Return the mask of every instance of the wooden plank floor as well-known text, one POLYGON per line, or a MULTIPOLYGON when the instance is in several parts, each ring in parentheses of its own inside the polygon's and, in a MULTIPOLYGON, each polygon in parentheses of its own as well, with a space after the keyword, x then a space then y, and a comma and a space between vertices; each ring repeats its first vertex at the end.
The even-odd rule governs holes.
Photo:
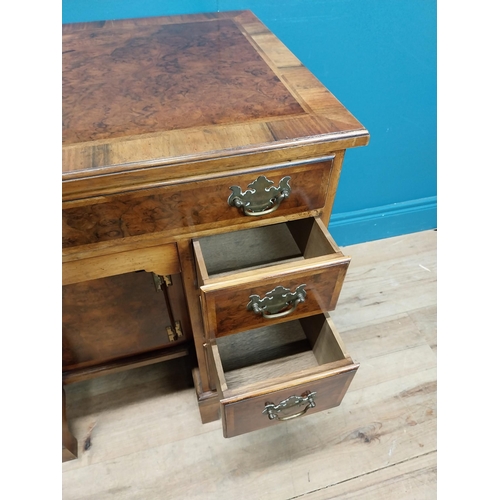
POLYGON ((220 421, 201 425, 194 391, 184 358, 72 385, 67 388, 68 415, 71 427, 79 442, 79 459, 63 464, 63 500, 238 499, 244 500, 265 498, 317 500, 332 499, 434 499, 436 493, 436 231, 418 233, 346 247, 342 251, 353 258, 337 307, 331 314, 351 356, 361 364, 349 391, 340 407, 232 439, 223 439, 220 421), (82 446, 90 432, 91 446, 85 451, 82 446))

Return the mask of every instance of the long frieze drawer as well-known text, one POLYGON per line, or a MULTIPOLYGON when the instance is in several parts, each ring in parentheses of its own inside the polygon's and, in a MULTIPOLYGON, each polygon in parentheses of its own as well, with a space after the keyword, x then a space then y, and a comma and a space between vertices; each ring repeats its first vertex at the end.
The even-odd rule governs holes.
POLYGON ((151 233, 169 232, 176 234, 192 230, 212 229, 230 224, 241 224, 261 218, 288 216, 322 209, 325 204, 333 161, 333 157, 249 169, 230 176, 213 174, 210 179, 198 179, 161 187, 65 203, 63 209, 63 247, 78 246, 151 233))
POLYGON ((319 218, 307 218, 274 225, 205 237, 193 241, 205 328, 209 337, 213 338, 329 311, 335 309, 350 259, 343 255, 319 218))
POLYGON ((207 345, 209 359, 215 376, 220 399, 220 407, 224 437, 232 437, 335 407, 340 404, 359 366, 350 358, 334 325, 328 315, 317 315, 219 339, 207 345))

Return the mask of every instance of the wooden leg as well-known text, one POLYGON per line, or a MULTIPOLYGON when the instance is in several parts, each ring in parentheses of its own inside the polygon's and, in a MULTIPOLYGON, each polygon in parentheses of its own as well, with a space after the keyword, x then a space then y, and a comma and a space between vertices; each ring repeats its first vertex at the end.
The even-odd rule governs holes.
POLYGON ((216 391, 204 392, 202 390, 200 375, 198 368, 194 368, 192 373, 197 396, 200 414, 202 423, 206 423, 218 420, 220 419, 220 400, 219 395, 216 391))
POLYGON ((62 393, 62 461, 65 462, 71 460, 76 459, 78 455, 78 444, 77 440, 71 433, 69 429, 67 420, 66 415, 66 399, 65 392, 63 386, 62 393))

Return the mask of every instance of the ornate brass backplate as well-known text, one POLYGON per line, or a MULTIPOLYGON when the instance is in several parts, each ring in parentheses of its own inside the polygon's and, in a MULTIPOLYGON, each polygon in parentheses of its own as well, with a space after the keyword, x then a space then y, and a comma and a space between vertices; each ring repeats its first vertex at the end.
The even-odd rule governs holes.
POLYGON ((290 176, 286 176, 281 179, 278 186, 274 186, 274 182, 261 175, 249 185, 247 190, 243 192, 240 186, 230 186, 232 193, 228 199, 228 204, 242 209, 246 216, 258 216, 267 214, 275 211, 279 206, 281 202, 289 196, 291 192, 290 181, 290 176))
POLYGON ((257 295, 252 295, 249 297, 250 301, 247 305, 247 310, 253 310, 256 314, 261 315, 265 318, 272 319, 289 315, 295 310, 298 304, 305 301, 306 293, 305 288, 307 284, 300 284, 293 293, 290 289, 281 286, 281 285, 266 293, 262 299, 257 295))

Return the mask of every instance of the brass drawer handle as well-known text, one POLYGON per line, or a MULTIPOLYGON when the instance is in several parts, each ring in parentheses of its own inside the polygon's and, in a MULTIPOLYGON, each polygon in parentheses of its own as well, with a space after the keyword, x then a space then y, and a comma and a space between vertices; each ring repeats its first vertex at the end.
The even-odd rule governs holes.
POLYGON ((305 284, 300 284, 293 293, 290 289, 279 286, 269 292, 261 299, 259 295, 252 295, 249 297, 250 301, 247 305, 247 310, 253 310, 258 315, 262 315, 263 318, 270 319, 274 319, 284 317, 289 315, 295 311, 299 303, 304 302, 306 297, 305 284))
POLYGON ((245 215, 250 216, 262 216, 273 212, 278 209, 282 201, 290 195, 291 189, 289 182, 291 178, 288 176, 283 177, 279 182, 278 187, 274 186, 274 182, 261 175, 254 181, 248 185, 248 189, 243 193, 240 186, 230 186, 232 193, 228 199, 228 204, 242 209, 245 215))
POLYGON ((269 420, 277 419, 281 421, 290 420, 301 416, 305 414, 309 408, 312 408, 316 406, 314 399, 317 393, 313 392, 307 391, 300 396, 291 396, 283 401, 276 405, 270 402, 266 402, 264 411, 262 413, 268 415, 269 420), (295 407, 305 405, 306 405, 304 409, 296 413, 287 415, 287 410, 295 407), (283 416, 279 415, 284 412, 283 416))

